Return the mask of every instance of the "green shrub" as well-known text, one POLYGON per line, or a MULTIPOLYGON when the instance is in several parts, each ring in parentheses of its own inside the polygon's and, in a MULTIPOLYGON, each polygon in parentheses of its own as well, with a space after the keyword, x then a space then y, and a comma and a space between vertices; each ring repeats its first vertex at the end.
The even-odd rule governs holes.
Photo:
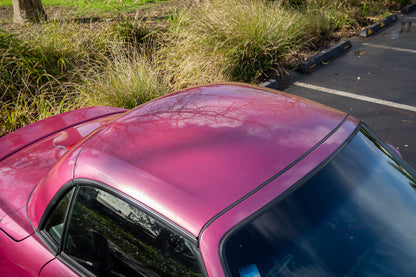
POLYGON ((254 82, 261 76, 271 71, 282 73, 284 69, 280 65, 280 61, 289 53, 305 44, 305 35, 302 26, 306 23, 301 15, 295 11, 284 9, 279 1, 253 0, 235 0, 225 1, 213 0, 204 2, 199 6, 172 15, 170 23, 168 44, 161 50, 161 66, 170 73, 174 87, 182 87, 187 85, 220 80, 232 80, 248 82, 254 82))
MULTIPOLYGON (((112 0, 104 2, 108 6, 114 5, 117 16, 109 20, 101 20, 82 24, 71 19, 20 27, 12 26, 13 33, 0 30, 0 136, 24 125, 68 110, 91 105, 104 105, 130 108, 176 89, 208 82, 239 81, 256 83, 268 77, 278 77, 286 73, 287 65, 295 65, 303 55, 296 56, 299 50, 311 53, 321 46, 333 43, 349 34, 357 33, 359 29, 409 4, 410 0, 205 0, 179 0, 167 3, 165 7, 177 6, 163 21, 161 5, 154 11, 150 10, 119 16, 122 9, 142 9, 144 1, 131 0, 127 1, 112 0), (158 15, 139 19, 138 14, 150 14, 158 15)), ((103 0, 82 1, 44 0, 43 4, 70 5, 102 13, 103 0)), ((0 4, 9 2, 0 0, 0 4)))
POLYGON ((131 108, 160 95, 166 93, 167 89, 157 70, 153 69, 151 61, 144 54, 152 52, 149 48, 154 46, 156 36, 141 22, 135 21, 131 22, 126 19, 106 24, 98 24, 93 28, 89 25, 72 22, 60 23, 55 22, 23 27, 30 28, 30 32, 23 32, 15 35, 5 32, 0 32, 0 46, 1 64, 0 73, 1 105, 0 116, 1 135, 31 123, 55 114, 89 105, 104 105, 131 108))

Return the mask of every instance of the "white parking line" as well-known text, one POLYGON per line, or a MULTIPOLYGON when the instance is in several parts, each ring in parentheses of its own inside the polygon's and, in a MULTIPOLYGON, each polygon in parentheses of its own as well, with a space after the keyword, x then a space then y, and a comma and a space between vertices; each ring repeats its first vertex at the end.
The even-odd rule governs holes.
POLYGON ((403 19, 409 21, 407 20, 412 20, 416 21, 416 17, 405 16, 404 18, 403 16, 403 19))
POLYGON ((402 52, 406 52, 416 54, 416 50, 401 48, 396 47, 392 47, 381 45, 372 44, 368 43, 362 43, 362 45, 369 46, 371 47, 384 49, 398 51, 402 52))
POLYGON ((355 94, 343 91, 332 89, 304 83, 300 82, 294 82, 293 85, 306 88, 323 92, 350 98, 368 102, 386 106, 395 108, 409 111, 416 112, 416 107, 408 105, 382 100, 370 97, 355 94))

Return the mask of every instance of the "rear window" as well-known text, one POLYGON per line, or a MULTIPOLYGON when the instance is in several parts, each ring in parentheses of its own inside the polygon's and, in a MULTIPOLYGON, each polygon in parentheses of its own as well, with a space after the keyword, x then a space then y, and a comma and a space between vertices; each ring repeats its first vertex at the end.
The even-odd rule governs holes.
POLYGON ((273 276, 416 276, 416 210, 415 173, 396 159, 374 138, 363 129, 353 139, 330 163, 288 196, 246 224, 229 234, 224 241, 223 248, 225 268, 232 276, 250 277, 273 276))

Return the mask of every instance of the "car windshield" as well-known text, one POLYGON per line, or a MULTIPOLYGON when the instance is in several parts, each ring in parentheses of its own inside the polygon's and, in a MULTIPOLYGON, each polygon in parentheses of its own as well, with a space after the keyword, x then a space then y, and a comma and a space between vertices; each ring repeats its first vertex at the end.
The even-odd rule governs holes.
POLYGON ((223 251, 226 271, 233 276, 249 277, 272 276, 416 276, 416 183, 414 171, 390 154, 383 145, 370 135, 366 130, 362 129, 340 153, 319 171, 285 198, 279 201, 229 234, 224 240, 223 251))

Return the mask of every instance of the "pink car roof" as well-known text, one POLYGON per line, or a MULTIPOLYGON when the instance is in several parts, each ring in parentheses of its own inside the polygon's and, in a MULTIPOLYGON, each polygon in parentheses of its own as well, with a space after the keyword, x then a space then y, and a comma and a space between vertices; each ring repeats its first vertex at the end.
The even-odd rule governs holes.
POLYGON ((40 216, 49 201, 63 184, 57 184, 56 178, 84 178, 98 181, 123 192, 171 220, 196 236, 210 220, 277 174, 295 163, 312 148, 327 138, 329 134, 343 122, 347 115, 339 111, 292 95, 243 84, 215 84, 193 88, 158 99, 127 112, 91 138, 67 154, 52 170, 34 193, 35 197, 28 211, 36 228, 39 222, 40 216))
POLYGON ((180 225, 196 236, 207 222, 217 214, 252 191, 295 161, 323 139, 345 118, 346 114, 318 104, 283 93, 273 93, 256 87, 232 84, 220 84, 193 88, 155 101, 135 109, 111 124, 106 130, 88 142, 78 158, 75 171, 75 178, 86 178, 100 181, 126 193, 180 225))

